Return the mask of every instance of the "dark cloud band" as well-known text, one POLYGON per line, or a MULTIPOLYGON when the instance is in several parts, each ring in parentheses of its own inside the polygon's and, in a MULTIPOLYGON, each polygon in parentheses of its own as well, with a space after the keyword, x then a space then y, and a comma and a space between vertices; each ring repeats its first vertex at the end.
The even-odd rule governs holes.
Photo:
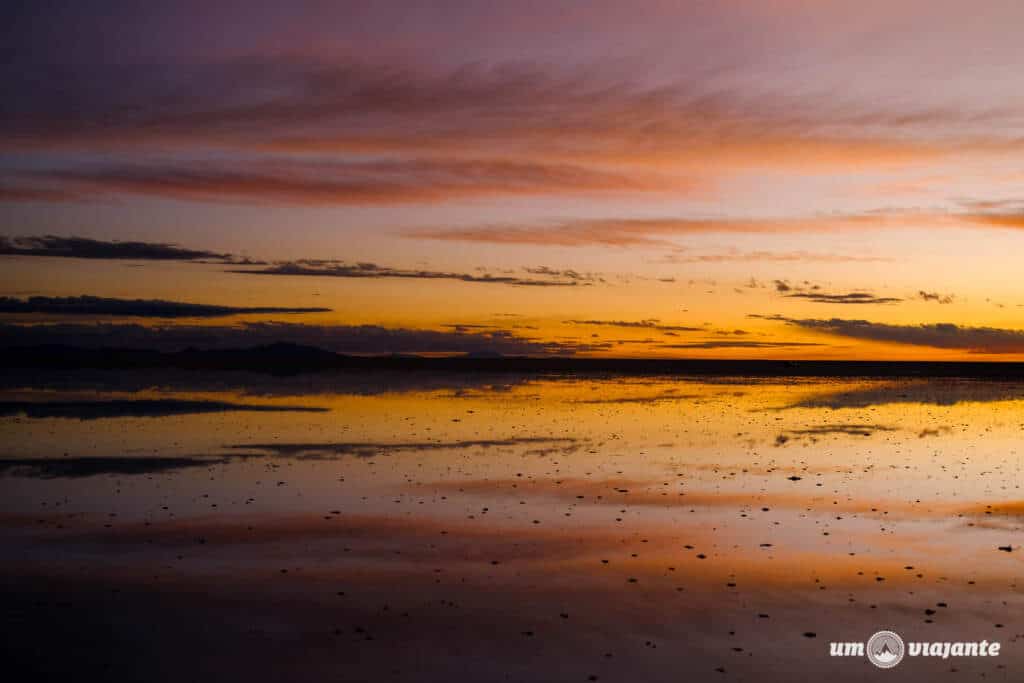
POLYGON ((786 298, 795 298, 802 299, 818 303, 862 305, 899 303, 903 299, 890 297, 878 297, 868 293, 860 292, 856 292, 844 294, 831 294, 815 292, 795 292, 797 293, 786 294, 786 298))
POLYGON ((125 260, 184 261, 203 259, 223 261, 234 261, 231 255, 205 250, 188 249, 171 244, 134 241, 107 241, 78 237, 63 237, 52 235, 40 236, 0 237, 0 255, 63 257, 69 258, 125 260))
POLYGON ((965 351, 976 354, 1015 354, 1024 353, 1024 330, 1003 328, 962 326, 951 323, 939 323, 912 325, 900 325, 849 319, 798 319, 775 315, 755 317, 783 322, 789 325, 834 336, 861 340, 965 351))
POLYGON ((66 297, 39 297, 24 299, 0 297, 0 313, 17 314, 32 314, 166 318, 219 317, 243 314, 295 314, 328 312, 332 309, 319 307, 307 308, 285 307, 238 307, 156 300, 131 300, 88 296, 66 297))

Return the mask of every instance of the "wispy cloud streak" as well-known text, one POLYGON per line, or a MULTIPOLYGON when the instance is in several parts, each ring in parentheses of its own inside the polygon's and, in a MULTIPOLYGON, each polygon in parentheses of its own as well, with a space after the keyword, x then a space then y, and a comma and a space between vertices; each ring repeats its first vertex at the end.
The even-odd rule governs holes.
POLYGON ((366 279, 390 278, 436 280, 452 280, 464 282, 536 287, 569 287, 592 284, 592 280, 572 271, 535 270, 525 269, 529 272, 555 277, 549 279, 527 278, 505 275, 497 275, 485 273, 475 274, 441 271, 398 269, 365 262, 353 264, 330 261, 305 260, 280 263, 258 269, 233 269, 228 272, 253 275, 323 277, 366 279))
POLYGON ((963 326, 952 323, 927 323, 916 325, 901 325, 840 318, 824 319, 799 319, 776 315, 772 316, 754 316, 785 323, 789 325, 833 336, 870 341, 959 350, 974 354, 1024 354, 1024 330, 977 326, 963 326))

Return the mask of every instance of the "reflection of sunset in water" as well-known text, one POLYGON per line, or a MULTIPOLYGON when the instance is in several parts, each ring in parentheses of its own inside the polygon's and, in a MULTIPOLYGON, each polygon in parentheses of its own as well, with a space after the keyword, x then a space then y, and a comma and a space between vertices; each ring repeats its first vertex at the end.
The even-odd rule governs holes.
MULTIPOLYGON (((283 638, 328 639, 341 654, 364 653, 350 672, 358 680, 387 664, 387 647, 365 636, 401 639, 403 651, 458 643, 460 653, 503 661, 494 671, 517 671, 516 658, 540 657, 612 679, 642 666, 647 679, 668 680, 691 667, 753 675, 766 661, 782 670, 801 657, 810 671, 832 672, 818 645, 825 640, 856 639, 883 625, 933 638, 965 631, 1008 640, 1020 605, 1018 538, 1024 500, 1017 477, 1024 387, 983 382, 506 378, 501 382, 446 387, 439 379, 374 391, 343 374, 330 387, 264 379, 262 385, 228 381, 217 391, 182 386, 106 392, 11 387, 4 392, 2 506, 7 575, 30 586, 44 580, 90 603, 108 585, 132 594, 127 614, 159 595, 181 594, 182 604, 215 620, 225 650, 251 647, 256 636, 225 623, 242 613, 283 638), (661 659, 659 647, 686 653, 690 663, 661 659), (601 643, 596 655, 584 643, 601 643)), ((162 605, 154 627, 185 648, 190 636, 168 625, 175 606, 162 605)), ((449 675, 461 657, 431 658, 431 677, 449 675)), ((394 679, 423 680, 400 666, 394 679)), ((988 664, 967 662, 962 669, 983 672, 988 664)), ((334 664, 314 658, 317 670, 332 671, 334 664)))

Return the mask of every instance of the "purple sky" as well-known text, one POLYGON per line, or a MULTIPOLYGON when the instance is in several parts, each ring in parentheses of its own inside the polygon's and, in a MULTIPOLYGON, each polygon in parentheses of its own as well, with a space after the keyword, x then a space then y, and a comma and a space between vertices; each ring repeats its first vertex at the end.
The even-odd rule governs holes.
MULTIPOLYGON (((499 305, 529 319, 548 341, 567 334, 565 319, 654 319, 749 328, 751 312, 798 320, 849 319, 849 293, 870 292, 879 303, 857 305, 858 317, 882 325, 954 324, 1016 330, 1015 258, 1021 247, 1024 102, 1019 86, 1024 6, 1016 2, 893 1, 537 2, 182 2, 14 3, 6 24, 0 78, 8 95, 0 106, 0 234, 8 238, 47 235, 168 243, 266 261, 332 260, 333 274, 252 278, 215 271, 134 275, 107 263, 10 257, 1 295, 121 296, 138 290, 154 298, 235 304, 327 296, 339 323, 396 325, 492 324, 499 305), (539 268, 595 274, 594 286, 529 296, 519 282, 493 297, 494 278, 519 279, 539 268), (777 281, 833 296, 813 300, 747 284, 777 281), (376 277, 338 276, 360 262, 377 265, 376 277), (417 271, 460 276, 412 278, 417 271)), ((836 342, 838 328, 759 319, 754 325, 764 337, 836 342)), ((847 355, 857 336, 827 352, 847 355)), ((907 348, 887 346, 858 354, 903 352, 907 348)))

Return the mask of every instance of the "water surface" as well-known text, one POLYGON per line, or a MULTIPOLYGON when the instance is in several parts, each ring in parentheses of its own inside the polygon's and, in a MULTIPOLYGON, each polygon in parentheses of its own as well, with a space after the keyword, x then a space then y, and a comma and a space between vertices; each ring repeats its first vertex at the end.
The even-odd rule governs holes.
POLYGON ((727 378, 378 376, 334 374, 277 378, 231 373, 161 377, 131 374, 8 378, 0 395, 0 530, 10 649, 34 672, 129 680, 203 680, 564 681, 796 680, 815 675, 850 681, 881 674, 865 660, 830 659, 827 642, 863 640, 879 629, 897 630, 908 640, 998 640, 1004 644, 999 659, 911 660, 885 675, 903 680, 944 677, 1005 680, 1020 664, 1023 493, 1020 488, 1024 385, 999 382, 727 378))

